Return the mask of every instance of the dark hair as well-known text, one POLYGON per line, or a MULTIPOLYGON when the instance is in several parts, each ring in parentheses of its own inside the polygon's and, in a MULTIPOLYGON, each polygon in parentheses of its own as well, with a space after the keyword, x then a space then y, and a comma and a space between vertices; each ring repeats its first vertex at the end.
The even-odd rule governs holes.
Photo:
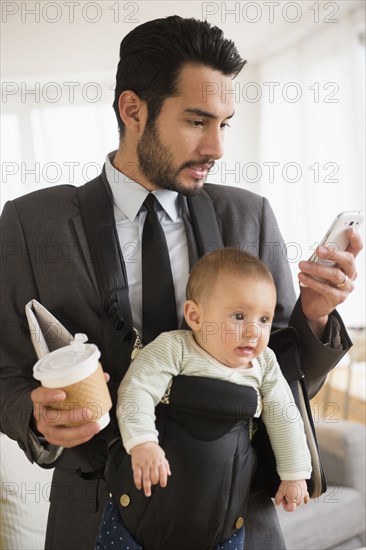
POLYGON ((126 90, 134 91, 141 99, 147 103, 148 113, 148 125, 152 124, 160 112, 163 101, 177 92, 176 86, 180 70, 185 63, 203 64, 221 72, 225 75, 237 76, 246 62, 240 56, 233 42, 224 38, 222 29, 212 26, 206 21, 202 21, 191 18, 182 18, 176 15, 164 18, 149 21, 138 26, 124 37, 120 46, 120 59, 117 70, 116 78, 115 97, 113 105, 116 114, 121 137, 124 132, 124 124, 119 115, 118 103, 120 95, 126 90))
POLYGON ((273 276, 265 264, 257 257, 249 253, 233 247, 228 247, 208 253, 195 263, 191 271, 187 285, 186 292, 186 299, 196 301, 211 294, 213 288, 217 280, 221 276, 233 276, 243 278, 248 278, 267 282, 275 287, 273 276))

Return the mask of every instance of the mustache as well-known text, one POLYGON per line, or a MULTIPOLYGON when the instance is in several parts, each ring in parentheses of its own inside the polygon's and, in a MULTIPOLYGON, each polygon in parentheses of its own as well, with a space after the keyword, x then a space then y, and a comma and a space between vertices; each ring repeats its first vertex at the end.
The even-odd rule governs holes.
POLYGON ((185 168, 192 168, 198 165, 206 167, 209 172, 214 166, 216 162, 212 159, 208 158, 206 159, 202 159, 199 161, 188 161, 181 166, 180 170, 182 170, 185 168))

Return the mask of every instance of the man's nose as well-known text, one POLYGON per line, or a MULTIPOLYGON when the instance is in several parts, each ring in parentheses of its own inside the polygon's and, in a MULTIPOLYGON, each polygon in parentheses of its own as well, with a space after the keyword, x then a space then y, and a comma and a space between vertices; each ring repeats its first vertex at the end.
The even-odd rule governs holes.
POLYGON ((203 157, 210 157, 215 160, 220 159, 223 155, 223 132, 220 127, 216 128, 216 127, 209 131, 203 136, 199 146, 199 154, 203 157))

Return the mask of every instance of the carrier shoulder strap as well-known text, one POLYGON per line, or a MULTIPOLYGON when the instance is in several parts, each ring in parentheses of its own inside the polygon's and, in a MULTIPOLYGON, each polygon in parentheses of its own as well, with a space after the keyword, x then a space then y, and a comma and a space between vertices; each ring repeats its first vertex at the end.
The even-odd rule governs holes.
POLYGON ((109 194, 109 188, 104 181, 106 177, 104 171, 102 175, 78 188, 77 193, 80 206, 82 220, 95 268, 96 275, 103 302, 103 309, 111 319, 114 329, 118 330, 123 341, 128 336, 132 328, 132 317, 128 293, 128 284, 126 270, 120 246, 114 217, 112 200, 109 194))

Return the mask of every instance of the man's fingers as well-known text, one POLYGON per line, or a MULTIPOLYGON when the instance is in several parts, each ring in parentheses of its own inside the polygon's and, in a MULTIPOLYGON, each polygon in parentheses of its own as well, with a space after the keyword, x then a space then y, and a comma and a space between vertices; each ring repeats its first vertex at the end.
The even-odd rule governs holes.
POLYGON ((301 261, 299 264, 300 274, 317 278, 323 281, 329 281, 335 284, 342 282, 347 274, 348 280, 356 280, 357 274, 353 256, 347 252, 338 253, 337 261, 337 265, 333 266, 326 265, 320 262, 301 261))
POLYGON ((64 401, 66 398, 66 394, 63 390, 59 389, 52 389, 39 386, 31 392, 31 400, 35 403, 39 403, 48 404, 48 403, 64 401))
MULTIPOLYGON (((324 275, 325 278, 335 283, 341 282, 344 278, 346 274, 350 280, 355 280, 357 276, 355 260, 354 256, 351 252, 347 251, 341 251, 333 253, 332 260, 336 264, 328 270, 330 271, 324 275)), ((314 262, 314 269, 324 269, 324 265, 320 262, 314 262)), ((318 254, 322 257, 327 258, 326 253, 322 254, 318 254)), ((319 276, 323 276, 321 272, 319 276)))
POLYGON ((70 424, 82 423, 83 424, 89 424, 95 419, 93 415, 94 413, 86 407, 82 408, 74 408, 71 403, 67 408, 59 409, 52 407, 45 406, 40 403, 35 403, 33 413, 39 427, 40 426, 49 425, 66 426, 70 424))
POLYGON ((54 445, 69 448, 79 445, 88 441, 100 431, 100 426, 96 423, 89 423, 91 424, 74 427, 66 426, 48 425, 50 424, 40 425, 40 432, 44 435, 48 442, 54 445))
POLYGON ((362 239, 360 233, 356 230, 352 229, 348 229, 348 235, 350 243, 347 249, 347 251, 351 253, 354 257, 358 257, 357 256, 363 248, 363 244, 362 239))
POLYGON ((36 421, 36 428, 40 434, 42 434, 49 443, 58 446, 69 448, 77 446, 87 442, 100 431, 100 426, 95 422, 90 421, 94 412, 87 409, 89 408, 76 408, 71 405, 63 409, 56 408, 66 399, 66 394, 63 390, 46 388, 39 386, 31 392, 31 398, 34 406, 33 411, 33 415, 36 421), (54 407, 46 406, 54 403, 54 407))

